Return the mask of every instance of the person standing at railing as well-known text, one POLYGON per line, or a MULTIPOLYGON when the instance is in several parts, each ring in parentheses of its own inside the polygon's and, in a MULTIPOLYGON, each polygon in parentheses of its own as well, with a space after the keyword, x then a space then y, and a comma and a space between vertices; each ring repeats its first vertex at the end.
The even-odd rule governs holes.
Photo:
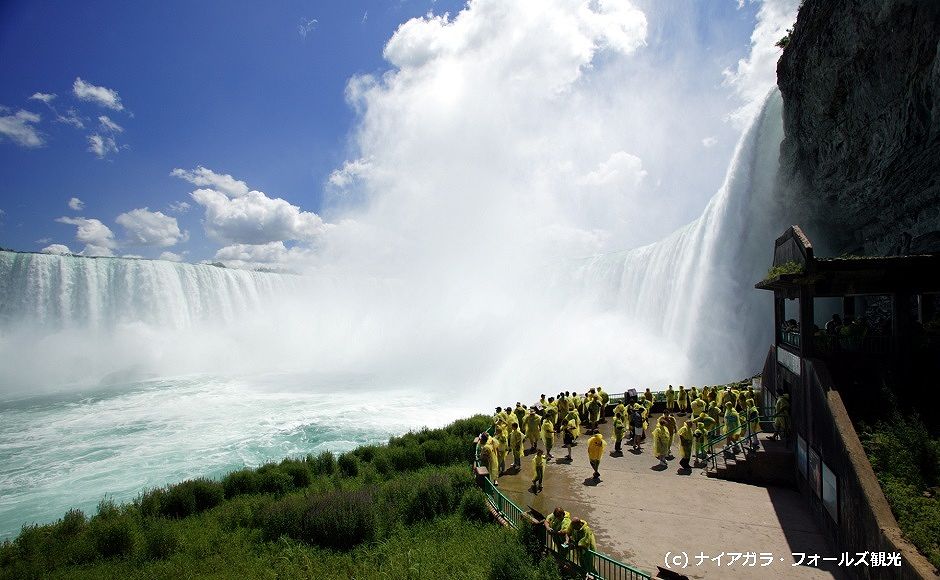
POLYGON ((749 439, 749 443, 753 449, 759 448, 758 434, 761 430, 760 423, 760 413, 753 399, 746 399, 746 419, 748 423, 749 439))
POLYGON ((509 443, 513 458, 513 467, 517 470, 521 468, 521 459, 523 455, 524 439, 523 434, 519 428, 518 424, 514 422, 511 426, 509 437, 509 443))
POLYGON ((680 466, 684 469, 688 470, 690 467, 690 459, 692 455, 693 441, 693 432, 690 426, 690 421, 685 421, 677 432, 679 442, 680 466))
POLYGON ((499 468, 496 457, 495 439, 484 433, 480 437, 480 452, 479 461, 481 465, 487 468, 488 472, 488 476, 495 486, 499 484, 497 480, 499 468))
POLYGON ((654 401, 654 396, 649 387, 647 387, 644 392, 643 394, 643 398, 648 401, 651 405, 654 401))
POLYGON ((709 405, 706 412, 714 422, 716 427, 720 424, 721 414, 721 409, 716 402, 712 401, 709 405))
POLYGON ((515 407, 513 411, 513 414, 517 423, 520 427, 524 424, 523 422, 526 415, 526 411, 525 406, 522 405, 521 402, 517 402, 515 407))
POLYGON ((545 465, 545 458, 541 449, 538 449, 533 460, 533 467, 534 477, 532 483, 532 487, 533 491, 537 492, 542 490, 545 465))
POLYGON ((571 523, 571 518, 569 513, 560 507, 555 507, 552 513, 548 515, 544 523, 549 542, 548 549, 561 552, 564 556, 562 547, 567 541, 568 533, 571 523))
POLYGON ((568 530, 568 544, 570 548, 574 550, 577 556, 577 560, 581 567, 587 571, 593 571, 593 559, 589 551, 596 551, 596 542, 594 534, 587 522, 576 517, 572 518, 568 530))
POLYGON ((699 392, 697 388, 698 387, 692 386, 689 390, 689 400, 690 402, 696 400, 699 396, 699 392))
POLYGON ((673 411, 676 405, 676 393, 671 384, 669 384, 665 392, 666 402, 666 410, 673 411))
POLYGON ((741 425, 740 416, 734 408, 732 403, 729 401, 725 403, 725 422, 724 433, 726 436, 726 452, 733 453, 737 453, 738 447, 737 443, 740 436, 740 427, 741 425))
POLYGON ((600 476, 599 471, 599 466, 606 444, 601 433, 597 432, 588 441, 588 448, 587 450, 590 464, 593 470, 593 476, 595 480, 598 480, 600 476))
POLYGON ((707 431, 702 422, 696 422, 694 431, 693 432, 693 443, 695 451, 695 466, 699 466, 706 455, 706 443, 707 431))
POLYGON ((677 397, 678 408, 681 413, 683 413, 687 410, 688 406, 688 398, 689 394, 683 385, 680 385, 678 390, 677 397))
POLYGON ((547 416, 543 421, 541 427, 541 434, 545 449, 546 456, 549 460, 554 457, 551 453, 554 443, 554 424, 547 416))
POLYGON ((502 476, 505 470, 505 462, 509 449, 508 435, 505 423, 500 422, 495 429, 494 439, 496 439, 498 468, 498 475, 502 476))

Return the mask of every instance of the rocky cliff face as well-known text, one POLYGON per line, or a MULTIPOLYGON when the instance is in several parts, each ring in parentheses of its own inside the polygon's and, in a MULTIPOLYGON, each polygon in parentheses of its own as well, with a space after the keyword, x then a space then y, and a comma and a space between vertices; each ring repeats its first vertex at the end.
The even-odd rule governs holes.
POLYGON ((791 211, 794 223, 802 223, 813 241, 819 241, 825 253, 883 255, 940 250, 940 34, 940 0, 806 0, 801 7, 795 28, 777 66, 778 82, 784 101, 785 139, 781 146, 780 198, 791 211))

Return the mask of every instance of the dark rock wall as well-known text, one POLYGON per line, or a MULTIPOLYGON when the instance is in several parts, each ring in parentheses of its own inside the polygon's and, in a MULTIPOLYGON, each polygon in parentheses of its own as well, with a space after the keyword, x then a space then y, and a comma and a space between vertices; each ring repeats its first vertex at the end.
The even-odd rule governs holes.
POLYGON ((940 0, 806 0, 801 7, 791 38, 777 66, 778 84, 783 97, 785 139, 781 146, 780 199, 793 222, 802 224, 821 255, 861 254, 876 255, 940 251, 940 14, 940 0))

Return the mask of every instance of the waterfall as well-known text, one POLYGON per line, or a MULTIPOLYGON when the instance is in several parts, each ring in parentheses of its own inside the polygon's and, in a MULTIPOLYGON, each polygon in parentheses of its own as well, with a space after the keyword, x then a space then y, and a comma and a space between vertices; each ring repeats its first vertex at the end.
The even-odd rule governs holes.
POLYGON ((701 217, 658 242, 632 250, 596 256, 576 268, 574 278, 578 291, 593 298, 601 307, 619 311, 686 352, 691 366, 677 374, 692 383, 726 381, 758 372, 771 338, 772 300, 752 286, 763 277, 770 262, 773 240, 786 226, 773 196, 782 138, 782 98, 776 88, 768 96, 759 114, 740 138, 722 186, 710 200, 701 217))
POLYGON ((95 258, 0 252, 0 390, 29 392, 73 384, 109 383, 198 372, 251 372, 314 369, 318 372, 369 374, 386 383, 395 372, 403 384, 472 384, 478 389, 561 381, 633 386, 663 382, 710 383, 743 377, 758 370, 770 339, 771 299, 752 287, 766 271, 774 238, 784 227, 773 194, 782 132, 781 97, 775 89, 738 143, 723 185, 711 199, 700 218, 653 245, 548 267, 554 283, 546 284, 542 269, 535 283, 498 298, 516 306, 489 309, 489 296, 478 297, 480 312, 469 316, 460 312, 465 295, 427 285, 421 273, 376 278, 366 269, 344 274, 286 275, 139 259, 95 258), (543 290, 551 295, 545 303, 534 299, 543 290), (643 365, 630 363, 630 356, 645 360, 643 365))
POLYGON ((90 258, 2 251, 0 257, 0 323, 8 327, 27 324, 36 329, 55 330, 73 328, 91 331, 113 328, 122 324, 142 323, 166 329, 181 330, 208 323, 230 323, 238 316, 258 310, 286 291, 296 287, 297 276, 293 276, 153 260, 110 258, 90 258))

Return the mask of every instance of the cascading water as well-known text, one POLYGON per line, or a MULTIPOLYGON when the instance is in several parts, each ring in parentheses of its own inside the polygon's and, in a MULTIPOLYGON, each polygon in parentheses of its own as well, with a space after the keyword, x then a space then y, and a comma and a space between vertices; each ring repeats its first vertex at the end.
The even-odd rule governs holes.
POLYGON ((676 379, 697 384, 740 378, 758 370, 771 336, 769 298, 753 289, 753 284, 765 274, 773 241, 784 226, 772 194, 779 161, 779 145, 782 139, 781 96, 774 88, 756 119, 740 140, 722 186, 708 204, 701 217, 657 243, 623 252, 595 256, 575 271, 577 291, 591 296, 605 308, 617 310, 645 325, 650 331, 681 347, 689 358, 689 367, 676 375, 676 379))

